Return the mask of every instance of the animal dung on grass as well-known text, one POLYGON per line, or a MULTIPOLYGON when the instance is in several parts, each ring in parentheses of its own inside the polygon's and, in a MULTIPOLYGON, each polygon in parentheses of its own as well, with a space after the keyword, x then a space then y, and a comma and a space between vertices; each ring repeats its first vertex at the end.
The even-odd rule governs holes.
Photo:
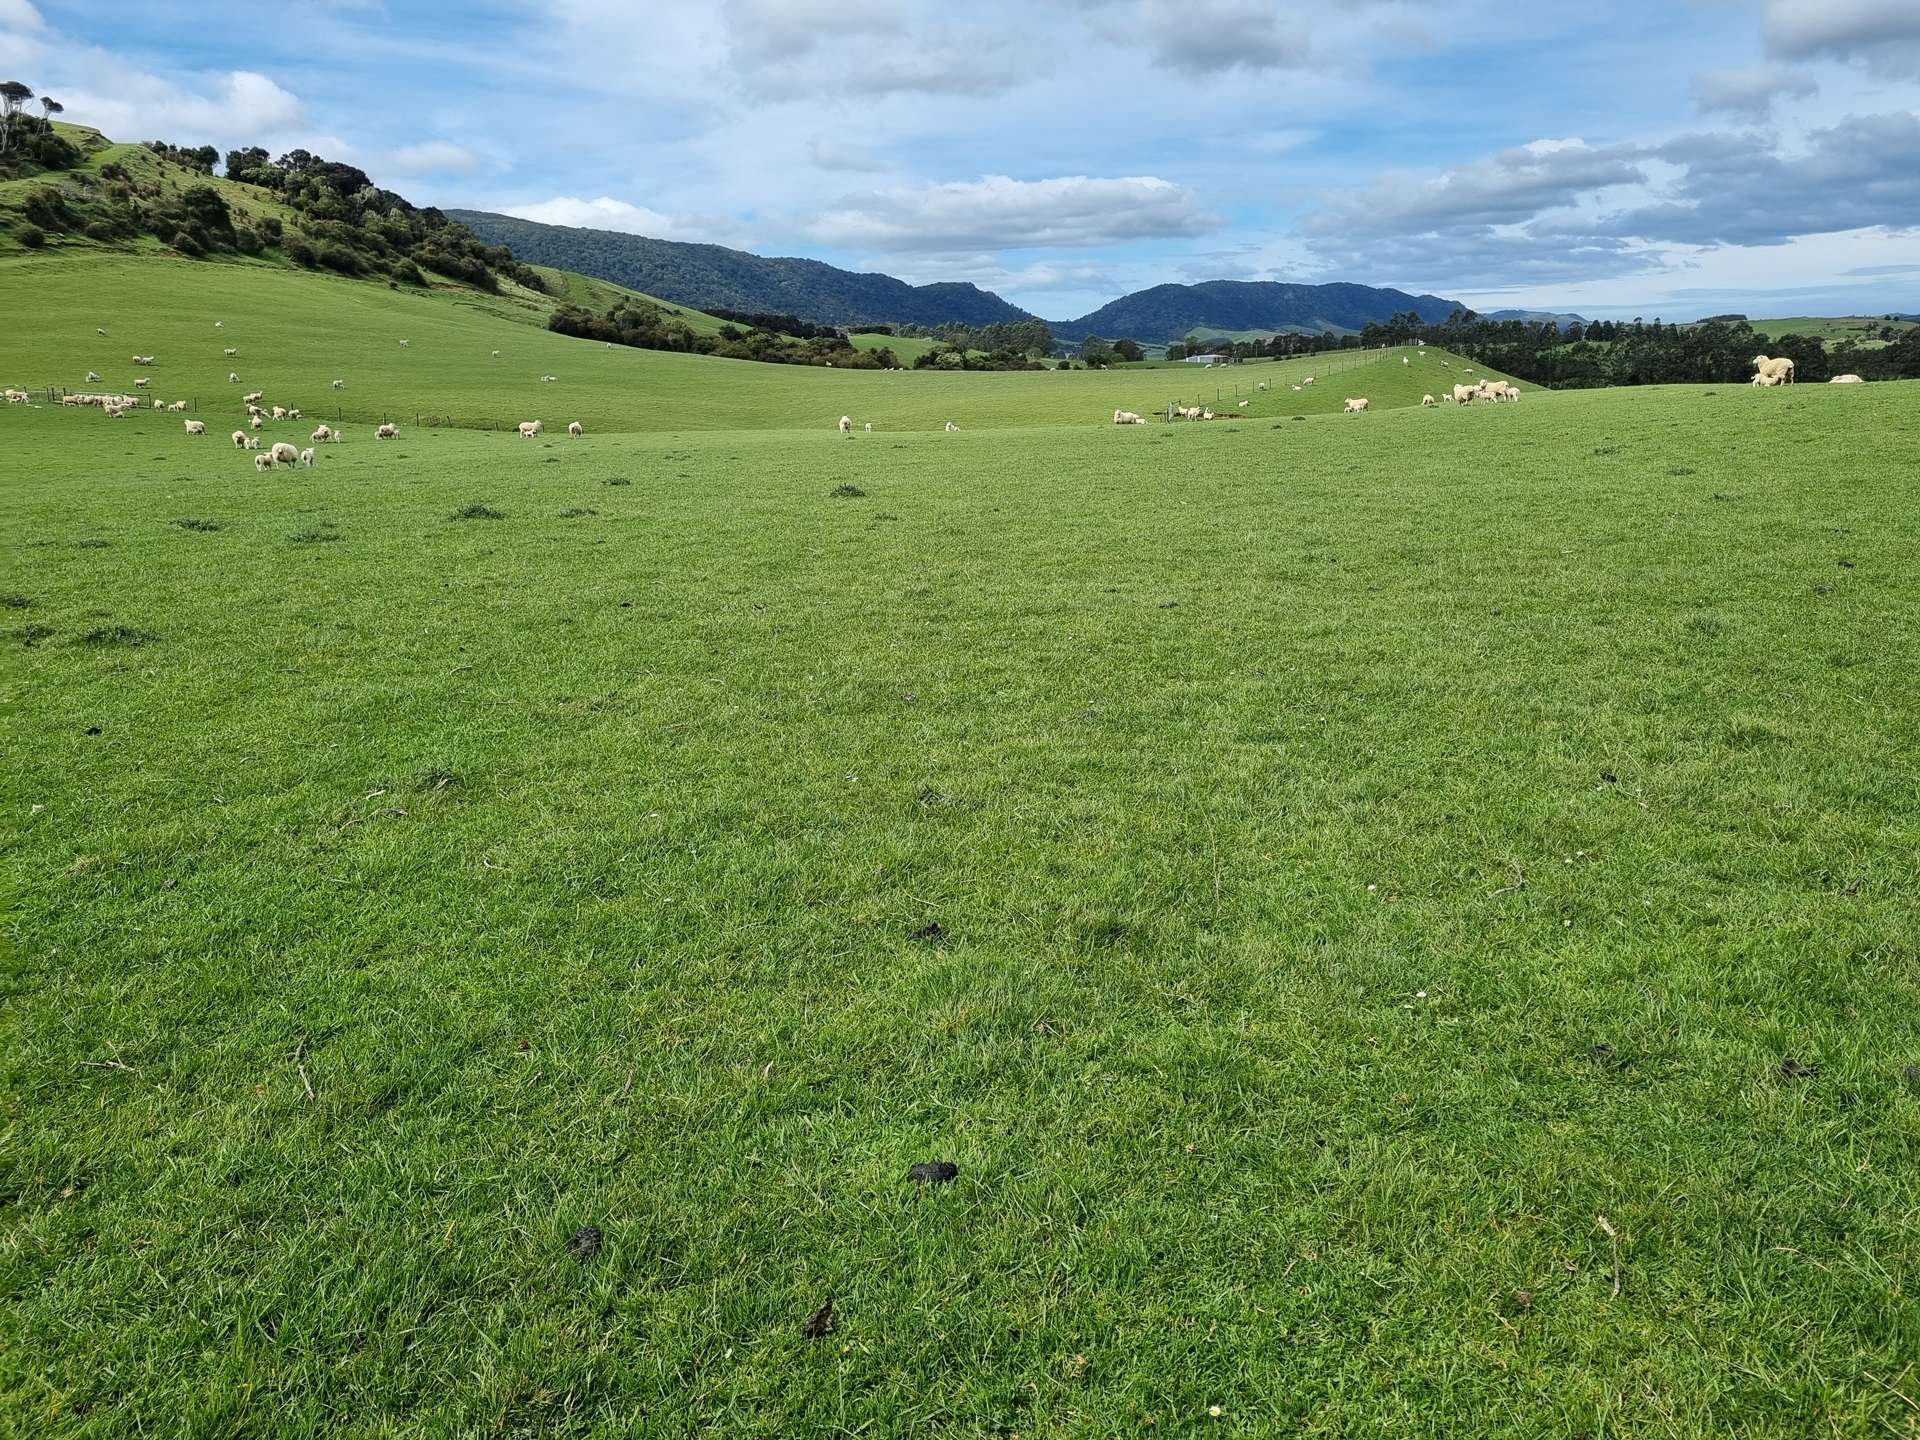
POLYGON ((909 938, 920 943, 931 944, 938 944, 947 938, 947 933, 938 921, 933 921, 910 932, 909 938))
POLYGON ((813 1339, 823 1338, 835 1330, 834 1302, 831 1298, 809 1315, 801 1326, 803 1336, 813 1339))
POLYGON ((1781 1060, 1777 1068, 1777 1073, 1781 1079, 1791 1081, 1815 1079, 1821 1072, 1820 1064, 1805 1064, 1792 1056, 1787 1056, 1781 1060))
POLYGON ((910 1168, 907 1178, 916 1185, 923 1187, 944 1185, 954 1180, 958 1174, 957 1164, 946 1161, 916 1163, 910 1168))
POLYGON ((595 1257, 603 1247, 604 1239, 603 1232, 598 1228, 590 1225, 581 1227, 574 1232, 567 1245, 567 1253, 574 1259, 583 1264, 595 1257))

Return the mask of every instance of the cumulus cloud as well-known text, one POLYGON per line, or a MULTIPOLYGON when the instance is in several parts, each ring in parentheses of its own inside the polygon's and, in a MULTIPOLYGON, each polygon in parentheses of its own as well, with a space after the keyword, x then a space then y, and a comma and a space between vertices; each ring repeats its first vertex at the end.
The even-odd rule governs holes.
POLYGON ((991 174, 976 181, 872 191, 849 196, 817 218, 808 232, 824 243, 881 252, 961 252, 1057 246, 1090 246, 1143 238, 1198 235, 1220 223, 1203 209, 1189 190, 1158 177, 1061 177, 1029 182, 991 174))
POLYGON ((1920 113, 1897 112, 1848 118, 1831 127, 1810 132, 1804 152, 1785 156, 1770 136, 1709 133, 1681 137, 1658 148, 1658 158, 1683 168, 1683 174, 1662 200, 1609 218, 1608 226, 1621 233, 1692 245, 1777 245, 1793 237, 1877 227, 1899 230, 1920 228, 1920 113))
POLYGON ((264 74, 241 70, 203 76, 195 87, 105 61, 89 70, 90 84, 66 85, 62 97, 69 116, 115 137, 155 135, 179 142, 237 143, 282 136, 305 121, 301 100, 264 74))
POLYGON ((1764 26, 1768 54, 1786 60, 1830 59, 1863 62, 1872 73, 1892 78, 1920 78, 1920 5, 1909 0, 1790 0, 1768 0, 1764 26))
POLYGON ((1300 67, 1308 61, 1309 35, 1294 16, 1284 21, 1274 0, 1137 0, 1132 24, 1160 62, 1181 73, 1198 77, 1238 68, 1255 71, 1300 67))
POLYGON ((1817 93, 1818 86, 1810 77, 1787 66, 1775 64, 1757 65, 1705 72, 1693 78, 1691 89, 1696 108, 1705 113, 1720 112, 1755 121, 1766 120, 1776 99, 1781 97, 1806 98, 1817 93))
POLYGON ((465 146, 442 140, 434 140, 401 147, 389 153, 385 158, 386 168, 407 175, 437 174, 470 175, 478 171, 481 164, 480 157, 465 146))
POLYGON ((670 215, 606 196, 590 200, 562 195, 542 202, 503 208, 503 214, 544 224, 621 232, 653 238, 709 243, 725 243, 737 239, 735 223, 717 217, 670 215))
POLYGON ((1023 32, 1014 27, 940 22, 923 7, 902 6, 885 0, 725 0, 720 12, 735 75, 746 88, 768 99, 791 100, 854 95, 864 99, 899 93, 986 95, 1008 90, 1037 73, 1034 54, 1017 46, 1023 32))

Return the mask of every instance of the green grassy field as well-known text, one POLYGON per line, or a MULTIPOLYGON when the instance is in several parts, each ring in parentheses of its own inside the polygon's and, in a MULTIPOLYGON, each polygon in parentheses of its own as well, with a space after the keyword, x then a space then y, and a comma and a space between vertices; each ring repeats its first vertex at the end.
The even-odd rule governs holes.
MULTIPOLYGON (((301 407, 308 417, 366 422, 434 417, 454 425, 500 428, 538 417, 554 428, 576 419, 595 432, 831 428, 843 412, 882 431, 996 428, 1101 423, 1116 408, 1163 413, 1170 400, 1212 403, 1215 395, 1252 394, 1253 378, 1129 371, 929 374, 783 366, 610 347, 545 331, 553 300, 523 291, 496 297, 465 290, 411 291, 266 266, 85 253, 0 259, 0 290, 8 296, 10 324, 0 332, 0 381, 17 386, 128 389, 145 376, 154 395, 195 401, 202 418, 239 419, 241 394, 263 389, 271 403, 301 407), (133 367, 134 353, 155 355, 154 367, 133 367), (82 383, 89 369, 103 376, 100 387, 82 383)), ((1356 357, 1330 356, 1257 367, 1273 389, 1249 406, 1253 419, 1339 411, 1344 395, 1365 394, 1377 408, 1416 404, 1424 390, 1438 392, 1459 370, 1442 370, 1443 353, 1431 349, 1426 360, 1402 367, 1398 352, 1368 352, 1364 368, 1339 369, 1356 357), (1309 374, 1339 378, 1295 394, 1284 387, 1309 374)))
POLYGON ((1770 339, 1785 335, 1797 335, 1824 340, 1829 348, 1843 340, 1852 339, 1863 348, 1881 348, 1887 343, 1879 338, 1880 331, 1889 326, 1901 334, 1916 327, 1909 321, 1888 321, 1880 317, 1796 317, 1754 320, 1750 322, 1755 333, 1770 339))
POLYGON ((317 471, 259 475, 222 440, 187 442, 176 418, 0 408, 8 945, 1 1033, 0 1432, 30 1436, 1086 1435, 1870 1436, 1919 1434, 1920 1138, 1920 706, 1920 389, 1909 385, 1530 394, 1526 405, 1330 416, 1331 383, 1244 424, 1133 429, 1052 423, 1145 394, 1130 375, 856 375, 598 350, 475 305, 182 262, 133 309, 138 271, 6 267, 0 378, 37 385, 138 347, 191 394, 234 342, 247 383, 312 398, 346 372, 346 405, 597 418, 584 441, 407 428, 398 444, 324 446, 317 471), (961 434, 831 435, 820 414, 981 417, 961 434), (944 1159, 958 1178, 921 1191, 907 1167, 944 1159))

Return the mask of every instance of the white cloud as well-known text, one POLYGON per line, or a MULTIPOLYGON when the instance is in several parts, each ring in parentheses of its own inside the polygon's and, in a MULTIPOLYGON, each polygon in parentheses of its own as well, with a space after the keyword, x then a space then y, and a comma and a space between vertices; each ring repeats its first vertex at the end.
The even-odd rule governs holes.
POLYGON ((480 156, 465 146, 442 140, 433 140, 397 148, 385 157, 385 167, 404 175, 433 174, 472 175, 481 168, 480 156))
POLYGON ((1920 5, 1913 0, 1769 0, 1765 18, 1765 33, 1768 53, 1782 59, 1799 60, 1823 58, 1863 62, 1872 73, 1894 78, 1920 78, 1920 5))
POLYGON ((874 191, 848 196, 815 219, 808 232, 823 243, 881 252, 957 253, 1052 246, 1090 246, 1143 238, 1198 235, 1221 223, 1203 210, 1191 191, 1163 179, 1144 176, 1105 178, 1072 176, 1033 181, 990 175, 976 181, 874 191))
POLYGON ((1693 79, 1691 90, 1696 107, 1703 112, 1720 112, 1756 121, 1767 118, 1776 99, 1781 97, 1806 98, 1817 93, 1818 86, 1810 77, 1787 66, 1776 64, 1759 64, 1750 66, 1704 72, 1693 79))
POLYGON ((822 136, 812 139, 810 153, 813 164, 820 169, 834 171, 871 173, 885 170, 887 166, 867 147, 822 136))
POLYGON ((733 222, 715 217, 671 215, 605 196, 590 200, 564 196, 537 203, 504 207, 501 213, 544 224, 613 231, 661 239, 723 244, 736 242, 737 227, 733 222))
POLYGON ((29 31, 39 32, 45 28, 45 22, 33 4, 26 0, 0 0, 0 30, 29 31))
POLYGON ((92 126, 117 139, 157 138, 179 143, 252 144, 284 134, 305 121, 301 100, 267 76, 253 71, 232 71, 201 77, 206 90, 197 90, 111 61, 87 67, 87 83, 66 86, 62 95, 68 118, 92 126))

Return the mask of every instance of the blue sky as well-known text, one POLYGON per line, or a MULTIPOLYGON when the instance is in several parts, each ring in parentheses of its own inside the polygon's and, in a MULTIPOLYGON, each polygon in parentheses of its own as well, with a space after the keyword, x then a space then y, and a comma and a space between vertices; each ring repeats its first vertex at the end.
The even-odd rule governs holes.
POLYGON ((1485 308, 1551 306, 1600 316, 1920 311, 1920 0, 1717 0, 1442 7, 1383 0, 1296 4, 1288 0, 711 0, 704 5, 576 0, 540 5, 334 0, 117 6, 0 0, 0 73, 63 100, 69 117, 120 138, 307 149, 356 164, 414 200, 797 255, 920 281, 973 280, 1048 318, 1070 318, 1146 284, 1205 279, 1349 280, 1441 294, 1485 308))

